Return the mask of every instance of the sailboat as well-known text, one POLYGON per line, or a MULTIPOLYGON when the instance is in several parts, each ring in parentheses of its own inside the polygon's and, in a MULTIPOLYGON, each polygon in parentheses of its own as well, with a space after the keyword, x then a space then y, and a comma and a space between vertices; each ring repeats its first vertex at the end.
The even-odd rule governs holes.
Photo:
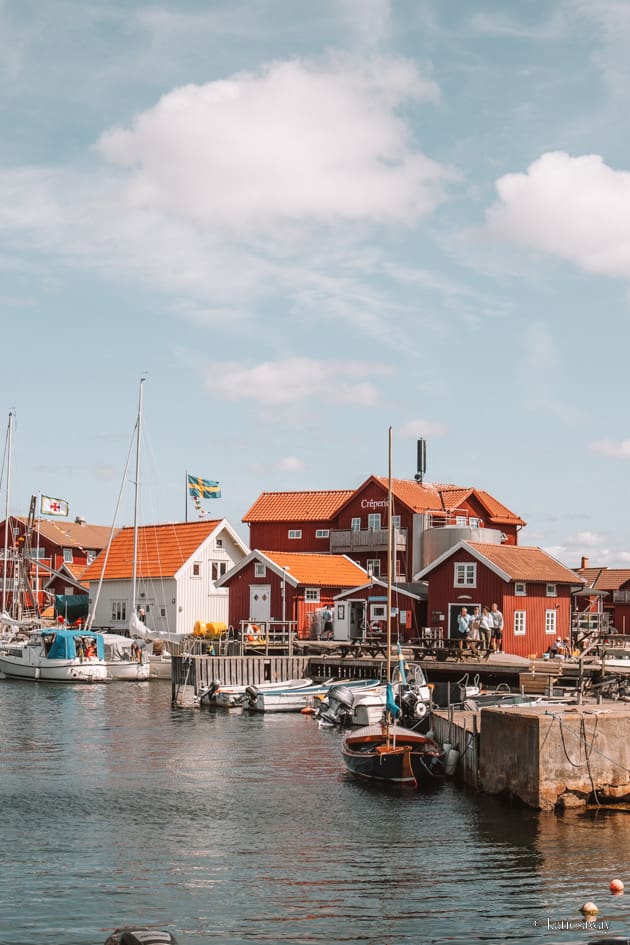
POLYGON ((388 504, 387 627, 387 656, 386 697, 383 715, 380 723, 359 728, 344 736, 341 747, 342 756, 347 767, 353 774, 374 781, 418 787, 432 784, 445 773, 444 752, 440 745, 429 736, 398 724, 397 719, 401 711, 395 701, 392 682, 391 649, 391 626, 393 562, 392 434, 391 426, 388 432, 389 445, 388 504))

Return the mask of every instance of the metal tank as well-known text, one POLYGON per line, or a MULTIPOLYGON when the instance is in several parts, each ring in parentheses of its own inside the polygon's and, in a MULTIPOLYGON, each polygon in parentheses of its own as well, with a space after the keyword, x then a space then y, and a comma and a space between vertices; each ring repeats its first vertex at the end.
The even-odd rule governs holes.
POLYGON ((462 541, 466 541, 498 545, 502 543, 502 531, 495 529, 455 525, 455 526, 432 527, 421 532, 420 539, 421 546, 420 550, 421 570, 444 553, 462 541))

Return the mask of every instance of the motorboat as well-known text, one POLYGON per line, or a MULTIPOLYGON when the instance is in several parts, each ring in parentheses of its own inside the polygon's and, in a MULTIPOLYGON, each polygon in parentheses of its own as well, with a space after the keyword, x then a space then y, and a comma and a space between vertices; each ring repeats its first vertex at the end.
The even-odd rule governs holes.
POLYGON ((149 679, 150 671, 150 663, 142 648, 133 640, 125 636, 107 632, 103 632, 104 652, 108 678, 113 680, 136 681, 145 681, 149 679))
MULTIPOLYGON (((321 703, 316 715, 322 724, 344 727, 352 725, 365 726, 380 723, 385 710, 387 697, 387 687, 384 683, 367 690, 358 690, 341 683, 330 688, 326 697, 321 703)), ((420 666, 416 664, 407 672, 403 669, 401 678, 393 684, 394 700, 400 711, 399 719, 406 725, 415 728, 428 717, 432 702, 432 691, 420 666)))
MULTIPOLYGON (((198 701, 206 700, 212 704, 226 708, 242 707, 250 698, 249 690, 254 687, 244 685, 236 686, 223 686, 219 680, 213 680, 209 686, 199 692, 198 701)), ((279 690, 293 691, 311 687, 313 683, 311 678, 306 677, 296 679, 262 683, 255 685, 256 692, 271 692, 279 690)))
MULTIPOLYGON (((318 685, 314 685, 298 689, 278 689, 265 691, 255 687, 248 687, 249 701, 249 707, 261 712, 285 712, 289 711, 298 712, 304 710, 314 709, 317 701, 327 695, 331 687, 341 680, 333 679, 318 685)), ((344 686, 355 689, 368 689, 378 685, 379 680, 373 678, 365 680, 344 680, 344 686)))
POLYGON ((25 640, 9 643, 0 647, 0 670, 6 677, 36 681, 73 682, 105 682, 108 678, 103 634, 97 632, 53 627, 31 632, 25 640))

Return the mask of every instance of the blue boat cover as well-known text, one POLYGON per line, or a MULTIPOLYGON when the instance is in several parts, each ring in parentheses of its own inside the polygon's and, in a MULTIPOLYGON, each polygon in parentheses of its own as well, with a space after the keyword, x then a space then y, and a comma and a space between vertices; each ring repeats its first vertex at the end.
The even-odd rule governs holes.
MULTIPOLYGON (((47 655, 48 659, 73 659, 77 657, 77 651, 76 646, 79 639, 85 642, 94 640, 96 644, 96 654, 99 659, 104 659, 105 654, 104 649, 104 642, 101 634, 77 630, 59 629, 51 630, 50 634, 54 639, 47 655)), ((48 637, 49 633, 44 636, 48 637)))
POLYGON ((386 692, 386 709, 394 719, 400 714, 400 709, 395 701, 392 684, 388 682, 386 692))

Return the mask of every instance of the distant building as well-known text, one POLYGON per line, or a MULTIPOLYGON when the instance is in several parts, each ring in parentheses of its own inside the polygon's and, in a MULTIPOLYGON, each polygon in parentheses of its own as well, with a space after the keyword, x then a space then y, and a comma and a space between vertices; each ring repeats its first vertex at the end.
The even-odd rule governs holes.
MULTIPOLYGON (((196 622, 228 622, 228 591, 220 586, 220 578, 247 555, 248 548, 225 519, 189 523, 146 525, 138 528, 136 605, 143 610, 146 622, 151 629, 176 633, 192 633, 196 622)), ((114 538, 106 561, 104 555, 96 560, 82 575, 83 583, 88 582, 94 626, 112 627, 119 632, 125 631, 129 624, 132 604, 134 528, 122 528, 114 538), (102 573, 103 577, 100 594, 98 588, 102 573)))
POLYGON ((495 601, 504 618, 503 651, 525 657, 543 654, 557 637, 569 638, 571 629, 571 595, 573 589, 583 584, 582 578, 539 548, 508 545, 493 545, 463 541, 446 551, 414 577, 428 582, 428 611, 430 626, 443 629, 444 639, 456 636, 457 615, 464 606, 470 614, 475 606, 489 606, 495 601))
POLYGON ((582 556, 580 567, 575 571, 584 581, 584 588, 575 599, 575 608, 585 613, 605 615, 605 624, 620 633, 630 633, 630 569, 591 566, 588 557, 582 556))
MULTIPOLYGON (((28 549, 29 566, 28 571, 31 586, 41 611, 52 605, 56 594, 75 595, 87 592, 81 583, 81 577, 87 566, 94 561, 107 544, 111 534, 111 527, 92 525, 79 518, 74 521, 36 519, 29 535, 26 517, 9 516, 7 542, 8 549, 6 606, 10 611, 13 603, 13 581, 16 557, 24 555, 24 548, 28 549)), ((3 557, 7 522, 3 520, 0 524, 0 589, 4 586, 4 564, 3 557)))

